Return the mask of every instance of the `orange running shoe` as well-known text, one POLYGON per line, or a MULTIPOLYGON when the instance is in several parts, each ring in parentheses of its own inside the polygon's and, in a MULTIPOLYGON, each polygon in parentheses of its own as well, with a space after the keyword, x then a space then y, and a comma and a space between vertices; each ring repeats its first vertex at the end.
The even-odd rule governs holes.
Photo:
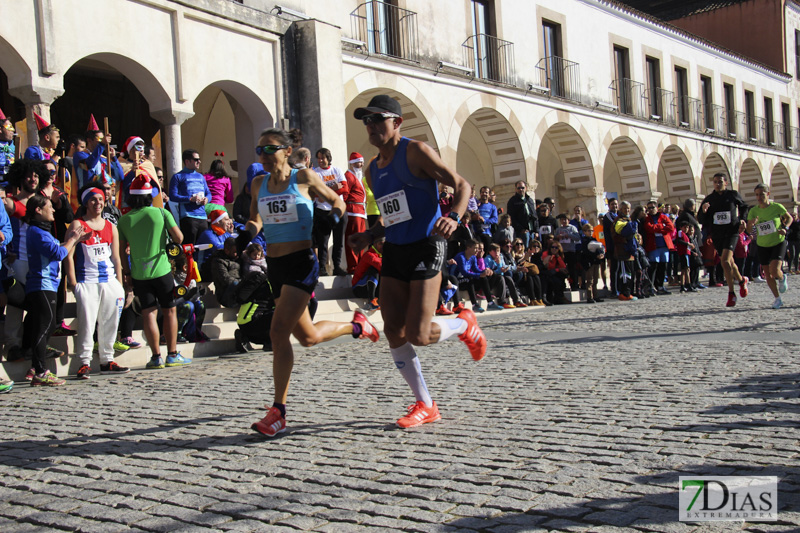
POLYGON ((273 437, 277 434, 286 431, 286 421, 277 407, 270 407, 266 416, 262 420, 251 425, 251 428, 259 433, 268 437, 273 437))
POLYGON ((747 277, 742 276, 742 280, 740 283, 740 295, 743 299, 744 298, 748 296, 748 281, 749 281, 747 277))
POLYGON ((506 304, 502 304, 502 308, 505 309, 514 309, 515 307, 513 304, 509 303, 504 303, 506 304))
POLYGON ((455 313, 443 305, 438 306, 440 307, 436 310, 435 314, 439 316, 445 316, 452 315, 455 313))
POLYGON ((737 298, 734 292, 729 292, 728 299, 726 305, 726 307, 734 307, 736 304, 737 298))
POLYGON ((367 338, 373 342, 377 342, 380 338, 379 333, 376 328, 372 325, 364 314, 359 309, 355 309, 352 322, 358 324, 361 328, 361 333, 359 337, 361 339, 367 338))
POLYGON ((454 314, 458 314, 467 308, 463 305, 464 304, 460 302, 455 306, 454 306, 452 310, 454 314))
POLYGON ((418 426, 423 424, 437 421, 441 419, 439 411, 434 400, 431 407, 427 407, 422 401, 419 401, 408 407, 408 414, 396 421, 397 426, 404 429, 418 426))
POLYGON ((487 341, 484 334, 478 325, 475 315, 471 310, 465 309, 459 313, 457 318, 465 320, 468 324, 466 331, 459 335, 459 339, 466 344, 474 361, 479 361, 485 356, 487 348, 487 341))

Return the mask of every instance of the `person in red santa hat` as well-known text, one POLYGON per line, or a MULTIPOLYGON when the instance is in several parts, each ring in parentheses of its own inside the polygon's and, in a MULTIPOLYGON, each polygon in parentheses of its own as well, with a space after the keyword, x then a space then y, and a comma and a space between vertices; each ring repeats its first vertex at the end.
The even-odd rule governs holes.
POLYGON ((24 153, 23 159, 28 159, 47 160, 54 157, 54 153, 60 139, 60 133, 58 128, 48 122, 42 117, 35 112, 33 113, 38 132, 39 144, 29 146, 24 153))
POLYGON ((347 222, 345 233, 345 255, 347 266, 347 273, 351 274, 355 271, 362 252, 356 252, 348 242, 349 236, 358 233, 366 231, 367 227, 366 200, 366 191, 362 182, 364 159, 359 152, 351 152, 349 159, 349 169, 344 173, 348 185, 347 192, 343 198, 346 204, 347 222))

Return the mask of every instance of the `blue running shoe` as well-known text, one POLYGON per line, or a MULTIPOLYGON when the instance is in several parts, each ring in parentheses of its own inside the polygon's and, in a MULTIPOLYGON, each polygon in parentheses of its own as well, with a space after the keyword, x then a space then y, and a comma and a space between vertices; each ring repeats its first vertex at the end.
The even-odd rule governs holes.
POLYGON ((494 311, 497 310, 502 310, 503 308, 501 306, 494 302, 492 302, 487 305, 487 309, 490 310, 494 311))
POLYGON ((485 312, 485 309, 479 306, 476 306, 472 308, 472 311, 475 313, 481 313, 485 312))
POLYGON ((172 355, 168 355, 166 359, 166 366, 169 367, 182 366, 191 364, 192 360, 184 357, 179 353, 172 355))
POLYGON ((164 369, 163 359, 159 356, 153 356, 150 360, 146 365, 146 369, 164 369))
POLYGON ((778 287, 779 291, 781 294, 786 292, 788 288, 788 279, 786 274, 784 274, 781 280, 778 281, 778 287))

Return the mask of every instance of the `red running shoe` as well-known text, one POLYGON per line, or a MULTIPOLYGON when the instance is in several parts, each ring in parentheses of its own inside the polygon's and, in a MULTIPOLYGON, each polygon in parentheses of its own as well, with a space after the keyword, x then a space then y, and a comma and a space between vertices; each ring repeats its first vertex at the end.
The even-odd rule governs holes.
POLYGON ((380 338, 379 333, 376 328, 372 325, 364 314, 359 309, 355 309, 352 322, 358 324, 361 328, 361 332, 360 339, 367 338, 373 342, 377 342, 380 338))
POLYGON ((272 437, 286 430, 286 421, 277 407, 270 407, 267 414, 262 420, 251 425, 251 429, 252 429, 268 437, 272 437))
POLYGON ((406 428, 415 427, 423 424, 437 421, 441 419, 439 411, 434 400, 431 407, 427 407, 422 401, 419 401, 408 407, 408 414, 396 421, 397 426, 401 428, 406 428))
POLYGON ((743 276, 742 275, 742 280, 740 283, 740 290, 739 292, 741 297, 744 298, 748 296, 748 278, 743 276))
POLYGON ((737 298, 734 292, 729 292, 728 299, 726 305, 726 307, 734 307, 736 304, 737 298))
POLYGON ((438 309, 436 310, 435 314, 439 316, 445 316, 452 315, 455 313, 443 305, 440 305, 438 309))
POLYGON ((466 309, 462 302, 460 302, 455 306, 453 307, 452 311, 455 315, 460 313, 466 309))
POLYGON ((485 356, 487 348, 487 341, 484 334, 478 325, 475 315, 471 310, 465 309, 459 313, 457 318, 465 320, 468 324, 468 326, 464 333, 459 335, 459 339, 466 344, 474 361, 479 361, 485 356))

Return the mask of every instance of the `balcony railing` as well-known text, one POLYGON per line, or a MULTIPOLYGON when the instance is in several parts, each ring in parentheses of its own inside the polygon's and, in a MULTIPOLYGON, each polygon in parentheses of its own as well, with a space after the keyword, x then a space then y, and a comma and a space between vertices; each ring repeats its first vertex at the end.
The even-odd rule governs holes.
POLYGON ((724 137, 727 136, 727 119, 725 107, 715 104, 711 104, 710 106, 703 106, 703 114, 705 122, 706 133, 724 137))
POLYGON ((418 37, 416 13, 378 0, 372 0, 359 5, 351 14, 351 27, 353 38, 366 44, 367 50, 370 54, 386 56, 418 62, 418 37))
POLYGON ((514 60, 513 43, 485 34, 479 34, 468 37, 462 44, 464 55, 465 65, 472 68, 476 77, 509 85, 515 85, 514 74, 514 60))
POLYGON ((800 128, 794 127, 790 127, 788 135, 790 142, 786 147, 786 149, 791 149, 797 152, 800 147, 800 128))
POLYGON ((581 102, 580 77, 579 64, 557 56, 549 56, 540 60, 536 67, 538 78, 538 83, 542 86, 550 89, 550 96, 561 98, 571 101, 576 102, 581 102))
POLYGON ((640 118, 648 118, 644 110, 644 84, 627 78, 613 80, 610 86, 613 100, 618 107, 620 113, 640 118))
POLYGON ((674 93, 670 91, 660 88, 651 88, 646 90, 644 98, 646 99, 645 105, 649 114, 649 119, 666 125, 675 126, 676 124, 674 101, 674 93))
POLYGON ((679 96, 676 100, 677 113, 678 117, 678 125, 695 131, 705 131, 704 119, 702 111, 702 102, 698 99, 685 96, 679 96))
POLYGON ((767 130, 767 122, 765 118, 756 116, 751 118, 749 132, 750 130, 748 141, 761 145, 767 145, 767 140, 766 136, 767 130))
POLYGON ((747 130, 747 118, 745 113, 740 111, 733 111, 728 113, 728 119, 727 123, 728 129, 728 138, 741 141, 745 141, 748 139, 747 130))
POLYGON ((791 146, 787 142, 786 136, 787 132, 782 122, 773 122, 767 136, 768 145, 773 148, 785 150, 787 146, 791 146))

